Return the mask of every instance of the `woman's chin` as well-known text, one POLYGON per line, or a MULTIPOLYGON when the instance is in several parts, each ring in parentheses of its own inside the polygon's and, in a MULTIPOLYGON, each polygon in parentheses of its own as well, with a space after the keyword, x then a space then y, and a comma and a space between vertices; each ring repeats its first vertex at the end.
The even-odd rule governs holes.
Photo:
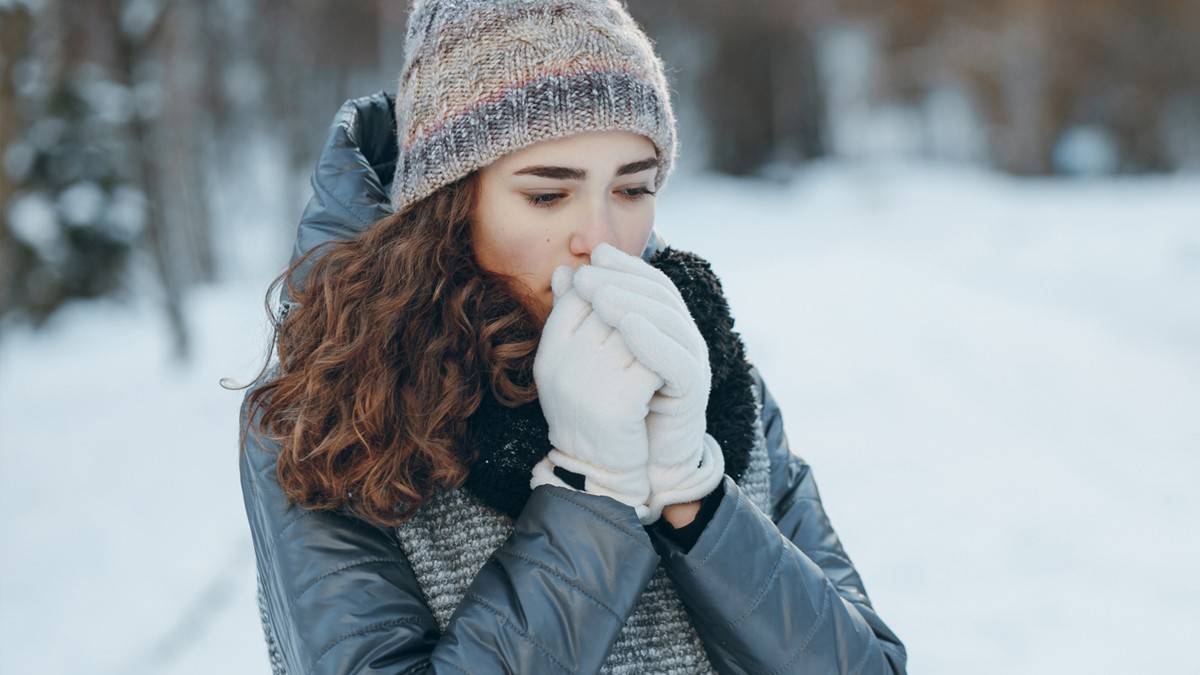
POLYGON ((553 294, 548 284, 543 288, 536 291, 530 288, 525 282, 517 280, 510 280, 510 288, 526 311, 536 322, 540 326, 544 325, 553 307, 553 294))

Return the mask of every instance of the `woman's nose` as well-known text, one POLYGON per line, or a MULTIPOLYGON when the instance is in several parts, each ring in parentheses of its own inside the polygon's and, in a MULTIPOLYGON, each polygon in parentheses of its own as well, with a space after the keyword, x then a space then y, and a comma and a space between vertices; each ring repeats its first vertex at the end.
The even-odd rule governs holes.
POLYGON ((571 244, 571 252, 575 255, 590 256, 591 251, 601 243, 607 243, 616 247, 615 226, 609 209, 602 205, 598 205, 589 209, 587 213, 583 215, 572 237, 571 244))

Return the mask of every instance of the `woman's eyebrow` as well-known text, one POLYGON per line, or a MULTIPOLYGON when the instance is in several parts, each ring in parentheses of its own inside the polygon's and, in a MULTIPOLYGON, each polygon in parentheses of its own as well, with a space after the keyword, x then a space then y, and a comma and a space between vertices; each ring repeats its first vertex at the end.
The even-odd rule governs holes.
POLYGON ((523 168, 515 171, 513 175, 530 175, 552 179, 582 180, 586 178, 587 171, 583 169, 553 166, 547 166, 537 165, 523 168))
MULTIPOLYGON (((584 169, 556 166, 536 165, 523 168, 516 171, 512 175, 531 175, 544 178, 564 180, 585 180, 588 172, 584 169)), ((620 166, 616 172, 617 177, 636 173, 659 166, 656 158, 648 158, 620 166)))
POLYGON ((618 168, 616 175, 621 176, 637 173, 652 168, 658 168, 658 158, 648 158, 642 160, 624 165, 618 168))

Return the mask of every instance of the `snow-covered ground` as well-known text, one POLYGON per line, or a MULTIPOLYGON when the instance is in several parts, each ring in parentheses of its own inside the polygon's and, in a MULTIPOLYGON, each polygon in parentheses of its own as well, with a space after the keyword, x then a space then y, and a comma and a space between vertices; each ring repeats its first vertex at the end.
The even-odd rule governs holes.
MULTIPOLYGON (((956 167, 872 164, 815 166, 787 185, 678 175, 659 200, 659 228, 673 244, 706 255, 724 280, 740 330, 783 408, 793 447, 814 465, 826 505, 880 612, 907 643, 914 673, 1200 673, 1188 645, 1200 621, 1200 491, 1190 484, 1200 478, 1200 176, 1079 181, 1019 180, 956 167)), ((254 601, 253 559, 236 473, 238 394, 218 387, 220 377, 252 378, 266 345, 262 292, 287 244, 223 285, 194 292, 188 300, 197 353, 191 366, 172 365, 161 317, 147 305, 81 304, 62 312, 45 332, 9 331, 0 349, 0 673, 195 674, 268 672, 254 601)))

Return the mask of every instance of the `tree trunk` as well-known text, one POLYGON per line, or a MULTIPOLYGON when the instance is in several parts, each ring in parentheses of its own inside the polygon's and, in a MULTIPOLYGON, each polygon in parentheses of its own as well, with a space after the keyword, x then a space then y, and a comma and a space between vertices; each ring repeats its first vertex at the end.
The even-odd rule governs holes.
MULTIPOLYGON (((24 6, 19 4, 0 9, 0 159, 6 155, 17 136, 18 100, 12 73, 15 64, 25 56, 28 39, 32 26, 32 17, 24 6)), ((4 314, 12 303, 18 267, 16 245, 8 226, 7 213, 0 212, 0 317, 4 314)), ((0 208, 7 210, 16 191, 16 183, 5 168, 0 164, 0 208)))
POLYGON ((211 118, 203 107, 200 93, 204 83, 196 40, 202 33, 198 25, 202 19, 196 6, 190 3, 176 2, 169 17, 165 17, 154 50, 161 54, 164 71, 163 83, 165 100, 164 114, 159 119, 154 131, 160 136, 161 162, 166 169, 167 191, 172 197, 164 221, 170 229, 172 258, 180 267, 175 273, 184 287, 197 283, 208 283, 216 280, 216 266, 213 248, 213 230, 209 204, 208 174, 202 169, 208 157, 205 152, 214 139, 211 118))
MULTIPOLYGON (((170 197, 161 163, 163 155, 149 121, 140 111, 133 115, 130 125, 132 140, 137 150, 137 181, 144 191, 147 205, 145 239, 155 262, 164 294, 164 309, 172 339, 172 354, 177 360, 184 361, 190 357, 190 340, 185 318, 183 288, 177 267, 172 263, 172 240, 166 210, 170 197)), ((120 79, 132 89, 138 85, 137 70, 147 57, 147 46, 155 32, 153 28, 144 36, 133 36, 123 29, 120 22, 121 2, 115 0, 110 6, 113 11, 109 13, 115 23, 113 29, 117 69, 120 79)))

